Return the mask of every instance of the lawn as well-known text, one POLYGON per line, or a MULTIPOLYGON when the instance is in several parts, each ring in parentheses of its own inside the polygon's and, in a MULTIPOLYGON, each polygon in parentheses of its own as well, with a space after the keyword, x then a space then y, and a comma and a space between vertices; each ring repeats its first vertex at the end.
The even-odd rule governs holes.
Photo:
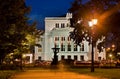
POLYGON ((12 70, 0 70, 0 79, 8 79, 18 71, 12 70))
POLYGON ((70 68, 69 71, 75 72, 81 74, 89 75, 94 76, 101 77, 101 79, 103 78, 112 79, 120 79, 120 69, 107 69, 99 68, 95 68, 95 72, 91 72, 90 68, 70 68))

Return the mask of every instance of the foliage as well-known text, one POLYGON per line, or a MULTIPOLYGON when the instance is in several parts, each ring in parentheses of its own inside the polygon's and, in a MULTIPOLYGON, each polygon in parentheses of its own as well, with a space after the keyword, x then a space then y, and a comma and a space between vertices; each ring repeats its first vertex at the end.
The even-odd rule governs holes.
POLYGON ((73 12, 73 18, 71 20, 71 27, 75 28, 74 29, 73 32, 70 33, 71 38, 73 38, 73 39, 78 45, 84 40, 86 40, 90 42, 90 37, 92 36, 93 38, 94 46, 96 46, 96 42, 101 39, 102 40, 103 40, 98 47, 101 52, 102 47, 106 47, 112 45, 113 43, 116 44, 116 43, 119 44, 116 42, 119 42, 120 30, 119 31, 120 27, 119 28, 120 24, 119 22, 120 18, 120 14, 119 10, 120 8, 119 3, 120 5, 119 0, 90 0, 87 2, 83 4, 82 1, 83 0, 75 0, 72 5, 72 6, 69 10, 72 14, 73 12), (88 24, 88 21, 95 18, 99 19, 98 20, 98 24, 96 26, 92 27, 92 31, 88 24))
MULTIPOLYGON (((24 51, 22 50, 25 46, 26 47, 25 43, 27 44, 32 42, 28 40, 31 40, 34 36, 33 32, 35 31, 35 24, 31 24, 31 25, 28 24, 28 20, 29 18, 27 16, 30 10, 30 8, 26 6, 25 1, 26 0, 0 0, 0 60, 1 61, 3 60, 5 56, 9 53, 14 52, 15 49, 18 49, 20 51, 24 51)), ((2 63, 0 62, 0 64, 2 63)))

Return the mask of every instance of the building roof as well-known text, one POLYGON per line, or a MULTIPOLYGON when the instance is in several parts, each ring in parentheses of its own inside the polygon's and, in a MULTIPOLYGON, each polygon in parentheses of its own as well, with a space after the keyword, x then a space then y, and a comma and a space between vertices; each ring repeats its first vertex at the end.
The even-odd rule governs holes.
POLYGON ((66 17, 46 17, 45 20, 66 20, 66 17))

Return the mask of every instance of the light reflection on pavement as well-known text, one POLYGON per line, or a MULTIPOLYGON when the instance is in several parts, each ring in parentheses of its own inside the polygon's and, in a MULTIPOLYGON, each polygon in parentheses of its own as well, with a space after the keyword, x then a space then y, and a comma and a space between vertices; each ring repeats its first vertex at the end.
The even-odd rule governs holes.
POLYGON ((34 69, 36 70, 27 70, 21 73, 15 75, 12 79, 100 79, 102 78, 98 78, 86 75, 76 73, 72 72, 70 72, 62 70, 45 70, 41 69, 43 70, 39 69, 38 70, 34 69))

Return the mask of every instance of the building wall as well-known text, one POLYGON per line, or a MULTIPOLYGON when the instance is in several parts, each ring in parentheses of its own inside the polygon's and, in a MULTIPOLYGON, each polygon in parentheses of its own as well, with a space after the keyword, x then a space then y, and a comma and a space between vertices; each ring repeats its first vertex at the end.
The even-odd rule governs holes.
POLYGON ((70 27, 70 20, 69 20, 72 16, 71 14, 67 14, 66 17, 46 17, 45 20, 45 48, 44 55, 46 55, 42 57, 44 57, 43 60, 51 61, 53 57, 54 54, 52 48, 55 47, 55 43, 60 49, 58 55, 58 60, 61 60, 64 55, 64 59, 68 59, 69 58, 74 59, 76 56, 78 61, 79 60, 80 61, 81 60, 80 57, 83 56, 84 56, 84 60, 88 60, 88 58, 87 54, 89 50, 88 42, 84 41, 83 40, 84 47, 84 51, 82 51, 80 50, 80 46, 77 46, 77 51, 74 51, 74 44, 73 40, 69 40, 68 42, 68 39, 70 31, 71 31, 74 29, 70 27), (72 45, 71 46, 71 51, 68 51, 68 44, 72 45), (62 48, 61 45, 64 44, 64 47, 65 51, 62 51, 61 48, 62 48), (59 40, 55 40, 55 39, 57 36, 59 40), (59 26, 58 26, 55 24, 59 24, 59 26))
MULTIPOLYGON (((37 51, 37 47, 36 50, 36 52, 38 52, 40 57, 41 57, 42 60, 48 61, 52 61, 54 53, 53 52, 52 48, 54 48, 56 46, 60 48, 58 55, 57 53, 58 57, 58 60, 60 60, 64 58, 65 59, 77 59, 79 61, 84 61, 82 60, 86 61, 91 60, 91 45, 88 45, 90 44, 86 41, 84 41, 80 44, 82 45, 80 46, 75 47, 77 48, 77 51, 74 50, 75 46, 75 45, 72 39, 70 40, 69 38, 68 40, 70 32, 74 29, 70 27, 70 18, 72 18, 72 14, 68 13, 67 12, 66 17, 46 17, 45 20, 45 32, 43 36, 42 45, 42 51, 41 53, 37 51), (68 47, 71 47, 71 50, 69 51, 68 52, 68 47), (72 46, 68 46, 69 43, 72 46), (63 46, 64 50, 62 48, 63 46)), ((105 60, 105 51, 104 51, 100 53, 98 53, 98 51, 95 47, 94 52, 95 50, 95 58, 93 59, 98 60, 98 57, 101 57, 102 60, 104 58, 105 60)), ((36 54, 36 58, 39 58, 37 57, 38 55, 36 54)))

